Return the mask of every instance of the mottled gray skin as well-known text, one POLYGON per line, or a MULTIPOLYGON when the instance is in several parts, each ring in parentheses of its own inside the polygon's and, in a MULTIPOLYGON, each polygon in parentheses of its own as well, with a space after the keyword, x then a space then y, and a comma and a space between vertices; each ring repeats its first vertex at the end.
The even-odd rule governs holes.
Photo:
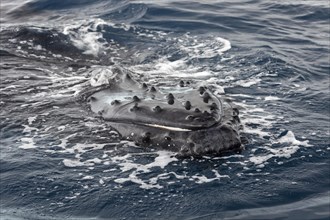
POLYGON ((98 114, 122 135, 124 139, 130 140, 143 147, 158 148, 179 152, 179 155, 186 156, 218 155, 227 152, 233 151, 237 152, 242 150, 242 145, 240 139, 239 132, 241 125, 238 116, 238 110, 233 108, 227 103, 215 96, 205 87, 194 88, 182 81, 170 92, 136 81, 128 71, 116 67, 112 69, 112 75, 109 79, 109 84, 95 89, 94 92, 88 94, 88 102, 92 111, 98 114))

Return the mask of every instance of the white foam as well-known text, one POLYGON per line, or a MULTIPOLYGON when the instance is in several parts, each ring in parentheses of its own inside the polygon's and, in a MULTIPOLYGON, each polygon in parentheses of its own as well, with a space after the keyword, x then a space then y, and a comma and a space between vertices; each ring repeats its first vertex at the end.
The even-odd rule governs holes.
POLYGON ((133 170, 128 177, 124 178, 118 178, 114 180, 117 183, 122 183, 127 182, 129 181, 140 185, 140 188, 148 189, 155 188, 161 188, 163 187, 158 184, 157 183, 158 179, 165 175, 161 175, 153 178, 148 181, 141 180, 138 176, 138 174, 149 173, 150 173, 152 168, 159 167, 163 169, 168 165, 173 162, 179 160, 173 156, 176 155, 172 152, 164 151, 157 151, 159 152, 154 152, 159 155, 154 159, 154 161, 148 164, 139 164, 134 162, 129 159, 132 155, 127 155, 120 157, 118 156, 111 159, 113 159, 118 162, 118 165, 122 168, 120 168, 122 172, 126 172, 130 170, 133 170))
POLYGON ((46 50, 40 45, 34 45, 33 49, 36 50, 46 50))
POLYGON ((81 20, 76 24, 72 24, 68 25, 64 28, 63 33, 64 34, 69 36, 74 46, 84 51, 83 53, 86 54, 94 55, 95 57, 103 51, 104 51, 104 43, 101 43, 100 39, 104 39, 101 31, 100 33, 97 29, 108 23, 103 20, 99 18, 98 19, 94 19, 86 20, 84 25, 81 20))
POLYGON ((190 180, 191 179, 193 179, 199 184, 208 183, 216 180, 220 180, 222 178, 231 178, 227 175, 220 175, 217 170, 212 169, 214 170, 211 171, 215 174, 215 177, 213 178, 208 178, 204 175, 195 175, 191 176, 190 180))
POLYGON ((175 154, 171 152, 167 151, 158 151, 157 153, 158 155, 152 163, 146 165, 147 168, 149 169, 153 167, 159 167, 163 169, 164 168, 169 164, 175 161, 177 161, 179 160, 175 157, 174 156, 175 154))
POLYGON ((206 70, 199 67, 187 66, 187 60, 184 58, 180 60, 172 61, 168 60, 168 59, 163 57, 149 64, 137 65, 130 67, 131 70, 138 73, 150 76, 150 78, 157 80, 162 79, 162 81, 166 80, 170 81, 171 77, 176 79, 180 78, 199 79, 207 79, 212 76, 212 72, 206 70))
POLYGON ((85 176, 81 179, 84 180, 90 180, 95 178, 92 176, 85 176))
POLYGON ((302 141, 297 140, 295 137, 294 133, 292 131, 288 131, 286 135, 282 136, 278 141, 280 143, 288 143, 294 145, 298 145, 307 147, 312 145, 308 144, 308 140, 302 141))
POLYGON ((267 155, 259 156, 251 156, 249 159, 249 161, 257 165, 259 165, 264 163, 270 159, 271 158, 275 156, 276 155, 268 154, 267 155))
POLYGON ((103 149, 106 144, 88 144, 82 143, 78 143, 73 146, 74 147, 68 148, 61 152, 76 153, 82 154, 88 151, 103 149))
POLYGON ((274 154, 276 157, 280 157, 280 158, 282 157, 289 158, 295 153, 299 150, 300 147, 296 145, 293 145, 285 147, 279 149, 275 149, 269 148, 270 152, 274 154))
POLYGON ((6 87, 5 87, 1 89, 0 90, 1 91, 10 90, 18 88, 17 87, 17 85, 11 85, 6 87))
POLYGON ((269 101, 280 100, 280 98, 275 96, 268 96, 264 98, 265 101, 269 101))
POLYGON ((140 188, 147 189, 157 188, 159 189, 165 187, 159 184, 159 180, 165 180, 170 179, 172 175, 179 180, 186 179, 195 182, 199 184, 207 183, 225 178, 231 178, 227 175, 220 175, 218 171, 214 169, 211 171, 214 173, 214 177, 206 177, 205 175, 199 174, 190 175, 190 176, 186 174, 180 175, 174 172, 169 172, 161 173, 154 177, 144 180, 138 176, 140 175, 153 172, 151 168, 155 167, 159 167, 163 169, 169 164, 175 161, 178 161, 178 159, 174 157, 174 153, 166 151, 160 151, 156 152, 158 155, 154 160, 154 161, 148 164, 139 164, 130 160, 133 155, 114 158, 121 167, 122 172, 125 173, 128 171, 132 170, 128 177, 123 177, 114 179, 115 183, 122 184, 126 182, 132 182, 139 185, 140 188))
POLYGON ((231 45, 229 41, 223 38, 219 37, 211 37, 198 39, 195 37, 191 36, 187 34, 183 36, 185 37, 180 38, 178 42, 180 44, 179 47, 181 50, 189 54, 189 57, 194 58, 211 58, 222 54, 230 49, 231 49, 231 45))
POLYGON ((23 133, 32 133, 32 131, 39 131, 39 129, 34 127, 30 127, 29 125, 23 125, 25 124, 21 125, 24 127, 23 133))
POLYGON ((155 167, 159 167, 163 168, 167 166, 169 164, 174 161, 177 161, 177 158, 174 157, 175 154, 173 152, 165 151, 158 151, 152 154, 158 154, 158 155, 154 160, 154 161, 148 164, 139 164, 131 161, 130 159, 132 155, 128 154, 121 157, 117 156, 112 158, 112 160, 118 163, 118 164, 121 168, 122 172, 125 172, 129 170, 135 169, 138 171, 147 173, 150 172, 150 169, 155 167))
POLYGON ((102 178, 99 180, 99 184, 104 185, 105 183, 103 179, 102 178))
POLYGON ((66 167, 74 167, 85 166, 85 163, 80 161, 81 160, 66 159, 65 160, 64 158, 63 163, 66 167))
POLYGON ((91 76, 90 80, 90 84, 95 87, 96 86, 104 85, 105 84, 109 84, 109 80, 111 80, 112 79, 114 74, 113 73, 108 67, 97 67, 99 68, 95 68, 90 71, 91 76))
POLYGON ((259 78, 248 78, 250 79, 242 80, 238 80, 235 84, 239 86, 246 87, 252 87, 250 86, 255 85, 259 83, 260 81, 261 83, 261 79, 259 78))
MULTIPOLYGON (((248 159, 252 162, 257 165, 263 164, 267 161, 272 158, 289 158, 299 150, 301 146, 308 147, 313 145, 308 144, 308 140, 304 141, 300 141, 296 139, 292 131, 288 131, 287 134, 278 139, 277 143, 287 144, 291 145, 279 148, 273 148, 268 146, 260 147, 261 148, 266 150, 270 153, 263 155, 253 155, 248 159)), ((281 165, 280 161, 278 164, 281 165)))
POLYGON ((129 176, 128 178, 119 178, 114 180, 116 183, 120 183, 121 184, 128 181, 135 183, 141 186, 140 187, 140 188, 147 189, 157 188, 160 189, 164 187, 157 184, 152 184, 144 182, 143 180, 137 177, 137 172, 135 171, 133 171, 129 176))
MULTIPOLYGON (((67 136, 64 138, 60 139, 61 142, 62 143, 56 146, 63 148, 64 150, 67 145, 68 141, 69 138, 74 136, 77 134, 73 133, 75 134, 72 134, 68 136, 67 136)), ((51 128, 50 126, 49 129, 51 128)))
POLYGON ((275 117, 271 115, 253 115, 253 114, 249 117, 245 116, 244 121, 245 124, 250 123, 258 124, 266 127, 270 127, 273 123, 275 119, 275 117))
POLYGON ((223 46, 219 50, 220 53, 223 53, 231 49, 231 45, 230 41, 220 37, 217 37, 216 39, 217 41, 222 43, 223 46))
POLYGON ((200 81, 200 86, 212 87, 214 90, 214 94, 216 95, 220 95, 225 94, 225 92, 224 87, 218 84, 219 80, 218 77, 210 77, 209 79, 205 80, 204 79, 201 83, 200 81))
POLYGON ((92 159, 86 160, 87 163, 91 163, 98 164, 102 163, 102 160, 98 158, 94 158, 92 159))
POLYGON ((230 94, 230 96, 235 97, 242 97, 245 98, 243 97, 248 98, 256 98, 254 96, 243 94, 230 94))
POLYGON ((66 126, 64 124, 63 126, 59 126, 57 129, 60 131, 61 131, 65 130, 66 126))
MULTIPOLYGON (((206 80, 215 75, 219 74, 218 71, 211 70, 208 66, 195 65, 194 59, 206 58, 210 58, 222 55, 222 54, 230 49, 231 45, 229 41, 220 37, 214 36, 205 36, 201 37, 193 36, 188 33, 178 37, 173 37, 157 32, 152 32, 153 37, 159 38, 161 39, 165 37, 169 45, 175 50, 181 52, 182 56, 180 59, 174 60, 168 59, 168 56, 162 56, 150 63, 142 64, 131 67, 133 71, 148 75, 155 79, 156 78, 162 78, 168 80, 170 76, 176 79, 180 78, 201 79, 206 80)), ((151 33, 141 35, 141 32, 136 32, 142 37, 148 37, 151 33)))
POLYGON ((28 122, 30 126, 35 120, 36 120, 37 116, 33 116, 35 117, 28 117, 28 122))
POLYGON ((265 131, 265 129, 270 128, 275 121, 275 117, 261 108, 259 108, 255 105, 250 105, 242 103, 238 103, 234 102, 235 105, 242 107, 242 109, 240 112, 241 119, 242 123, 244 126, 244 133, 253 134, 255 134, 262 138, 265 137, 271 137, 272 133, 265 131), (257 126, 250 126, 250 124, 255 125, 259 125, 257 126))
MULTIPOLYGON (((292 131, 288 131, 285 135, 277 139, 272 132, 267 130, 271 129, 278 118, 261 108, 258 108, 257 106, 244 103, 235 103, 243 109, 240 112, 241 120, 244 126, 244 133, 255 134, 262 138, 267 137, 268 143, 267 143, 252 150, 252 153, 257 152, 256 149, 263 149, 261 154, 251 154, 247 161, 254 163, 258 168, 262 168, 267 162, 273 158, 290 158, 294 154, 302 147, 312 146, 308 144, 308 140, 300 141, 296 139, 292 131), (286 144, 282 147, 273 148, 274 144, 286 144)), ((266 98, 269 100, 277 100, 277 98, 266 98)), ((278 162, 280 166, 281 161, 278 162)))
POLYGON ((25 138, 21 138, 21 140, 22 144, 19 147, 19 148, 24 149, 33 149, 38 147, 36 146, 34 141, 32 137, 23 137, 25 138))
POLYGON ((244 128, 244 133, 251 134, 255 134, 262 138, 271 136, 271 134, 272 133, 268 132, 261 130, 264 128, 254 128, 246 126, 244 128))
POLYGON ((69 197, 71 196, 66 196, 65 199, 72 200, 72 199, 76 199, 78 197, 75 195, 73 196, 69 197))

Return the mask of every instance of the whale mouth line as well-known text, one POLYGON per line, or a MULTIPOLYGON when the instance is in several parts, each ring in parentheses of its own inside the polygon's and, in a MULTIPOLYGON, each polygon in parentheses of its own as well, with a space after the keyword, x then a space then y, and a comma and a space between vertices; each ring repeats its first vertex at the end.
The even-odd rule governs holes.
POLYGON ((124 120, 117 120, 113 119, 111 120, 104 120, 111 123, 120 124, 134 125, 135 126, 149 127, 157 129, 172 131, 183 132, 191 132, 199 130, 203 130, 208 129, 214 127, 217 123, 215 125, 204 127, 185 127, 171 126, 163 124, 150 123, 134 121, 124 120))
POLYGON ((150 127, 159 128, 172 131, 185 131, 187 132, 192 131, 194 130, 183 128, 177 127, 167 126, 156 124, 143 124, 150 127))

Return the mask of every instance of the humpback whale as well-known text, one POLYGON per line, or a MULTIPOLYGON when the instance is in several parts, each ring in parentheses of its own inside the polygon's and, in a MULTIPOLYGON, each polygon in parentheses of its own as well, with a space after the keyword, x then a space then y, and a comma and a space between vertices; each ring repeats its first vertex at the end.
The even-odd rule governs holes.
POLYGON ((228 152, 240 152, 243 148, 239 134, 241 127, 238 110, 234 108, 226 101, 214 95, 207 87, 203 86, 195 88, 189 83, 180 80, 177 86, 170 91, 150 85, 133 78, 133 74, 127 70, 116 66, 111 69, 111 74, 106 85, 99 86, 84 94, 84 98, 93 114, 97 115, 120 133, 123 139, 133 141, 139 146, 150 148, 159 148, 177 152, 182 156, 221 155, 228 152))

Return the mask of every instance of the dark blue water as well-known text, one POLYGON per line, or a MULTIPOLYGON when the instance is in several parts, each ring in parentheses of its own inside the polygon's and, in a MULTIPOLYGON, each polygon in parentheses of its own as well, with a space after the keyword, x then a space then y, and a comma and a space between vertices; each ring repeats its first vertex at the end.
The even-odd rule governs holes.
POLYGON ((163 1, 73 0, 69 1, 39 0, 29 1, 1 0, 0 86, 1 105, 0 203, 1 219, 291 219, 330 219, 330 148, 329 143, 330 129, 329 80, 330 62, 330 6, 328 0, 260 1, 179 1, 171 0, 163 1), (231 100, 239 107, 244 128, 243 135, 248 141, 242 153, 224 157, 213 157, 177 159, 171 152, 140 148, 129 142, 121 140, 120 135, 108 124, 91 114, 76 98, 80 92, 104 81, 110 67, 115 64, 130 70, 148 82, 166 88, 177 84, 178 80, 187 80, 196 85, 207 85, 217 94, 231 100))

